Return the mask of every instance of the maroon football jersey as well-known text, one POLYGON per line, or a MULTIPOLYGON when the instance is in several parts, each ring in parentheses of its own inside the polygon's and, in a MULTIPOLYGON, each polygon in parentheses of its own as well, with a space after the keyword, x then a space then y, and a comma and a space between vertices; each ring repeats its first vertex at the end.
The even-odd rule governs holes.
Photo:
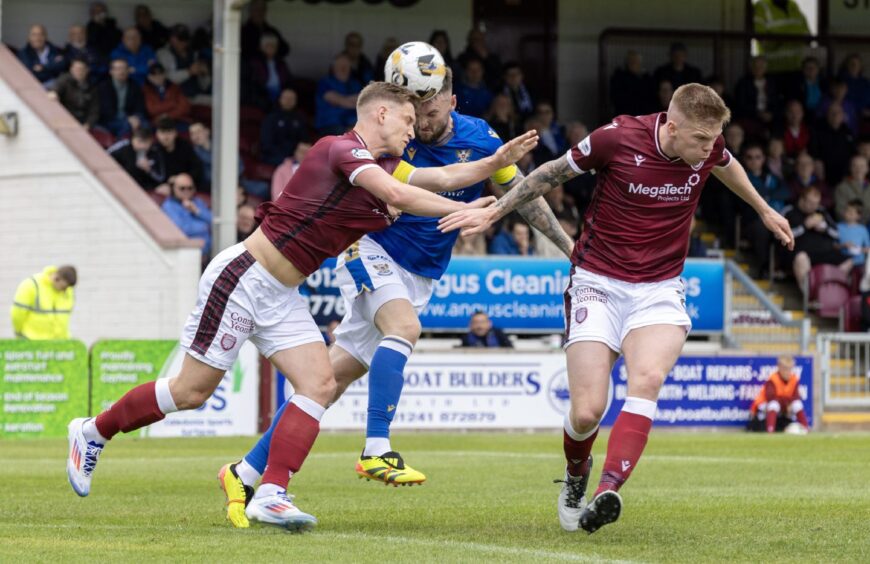
POLYGON ((712 153, 706 161, 693 167, 678 158, 669 158, 662 152, 658 138, 658 126, 666 121, 666 113, 642 116, 619 116, 609 124, 597 129, 567 152, 568 162, 577 172, 593 172, 597 174, 596 188, 584 218, 584 231, 572 254, 572 263, 589 271, 632 283, 661 281, 680 275, 688 250, 691 220, 699 201, 701 190, 714 166, 728 166, 732 158, 721 135, 715 142, 712 153))
POLYGON ((297 269, 307 276, 319 268, 324 259, 336 256, 366 233, 383 229, 392 223, 386 203, 354 183, 356 176, 365 169, 378 166, 392 174, 400 160, 399 156, 376 158, 367 150, 364 141, 352 131, 340 136, 329 136, 321 139, 314 145, 277 200, 261 204, 257 211, 256 218, 266 236, 297 269))

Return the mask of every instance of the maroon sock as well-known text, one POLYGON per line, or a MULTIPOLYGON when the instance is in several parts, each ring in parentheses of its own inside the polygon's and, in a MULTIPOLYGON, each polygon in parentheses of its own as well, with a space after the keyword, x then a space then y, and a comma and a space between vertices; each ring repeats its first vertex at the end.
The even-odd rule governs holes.
POLYGON ((108 440, 121 431, 126 433, 146 426, 161 420, 166 416, 158 406, 155 390, 155 382, 151 381, 133 388, 107 410, 96 417, 95 425, 101 436, 108 440))
POLYGON ((617 491, 628 478, 635 467, 645 447, 652 424, 652 420, 645 416, 621 410, 611 431, 608 443, 607 454, 602 473, 601 480, 595 494, 596 496, 607 489, 617 491))
POLYGON ((274 484, 286 489, 291 473, 296 473, 301 467, 319 433, 319 421, 302 410, 296 404, 290 403, 281 417, 272 435, 267 466, 262 478, 262 483, 274 484))
POLYGON ((769 433, 773 433, 776 428, 776 423, 778 416, 778 412, 772 410, 768 410, 766 417, 766 431, 769 433))
POLYGON ((567 463, 567 473, 571 476, 577 477, 581 476, 588 471, 588 459, 592 449, 593 444, 598 434, 598 428, 588 437, 580 441, 573 439, 567 432, 563 430, 563 443, 564 451, 567 463))
POLYGON ((797 412, 796 416, 799 423, 807 429, 809 429, 809 426, 807 418, 804 410, 800 410, 802 411, 797 412))

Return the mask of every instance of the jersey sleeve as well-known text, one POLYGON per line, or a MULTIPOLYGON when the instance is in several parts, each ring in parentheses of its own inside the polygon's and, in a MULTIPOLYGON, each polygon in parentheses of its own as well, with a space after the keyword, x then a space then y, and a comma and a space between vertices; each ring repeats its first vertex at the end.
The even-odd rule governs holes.
POLYGON ((730 165, 733 159, 733 156, 725 145, 724 137, 720 135, 715 142, 712 154, 718 159, 716 162, 715 166, 720 167, 726 167, 730 165))
POLYGON ((621 133, 619 123, 615 121, 595 130, 567 152, 567 160, 572 169, 578 173, 593 172, 603 169, 611 161, 619 146, 621 133))
MULTIPOLYGON (((355 178, 361 172, 369 168, 380 166, 373 156, 363 144, 357 141, 348 139, 337 139, 330 147, 328 157, 329 161, 328 166, 337 173, 347 177, 351 184, 355 185, 355 178)), ((391 173, 392 169, 387 171, 391 173)))

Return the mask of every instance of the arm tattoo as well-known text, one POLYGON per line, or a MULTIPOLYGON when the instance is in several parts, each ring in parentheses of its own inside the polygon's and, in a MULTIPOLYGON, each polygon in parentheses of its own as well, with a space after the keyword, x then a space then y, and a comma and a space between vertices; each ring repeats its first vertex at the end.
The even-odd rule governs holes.
POLYGON ((558 159, 550 161, 542 165, 525 178, 504 197, 494 204, 498 211, 497 218, 503 217, 515 209, 534 200, 550 191, 555 186, 578 175, 571 167, 567 160, 567 155, 558 159))
MULTIPOLYGON (((573 250, 574 242, 561 226, 547 202, 541 196, 530 202, 520 205, 517 210, 527 223, 537 229, 555 244, 569 259, 573 250)), ((517 177, 505 188, 514 189, 524 179, 519 171, 517 177)))

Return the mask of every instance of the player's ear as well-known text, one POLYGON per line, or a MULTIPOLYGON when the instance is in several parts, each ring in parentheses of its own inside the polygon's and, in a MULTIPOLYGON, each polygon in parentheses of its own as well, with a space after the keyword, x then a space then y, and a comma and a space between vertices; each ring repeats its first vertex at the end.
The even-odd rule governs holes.
POLYGON ((379 124, 383 124, 385 122, 388 111, 387 105, 380 105, 377 110, 378 122, 379 124))
POLYGON ((455 94, 454 94, 452 95, 451 96, 451 104, 450 108, 452 112, 455 110, 457 106, 457 99, 455 94))

